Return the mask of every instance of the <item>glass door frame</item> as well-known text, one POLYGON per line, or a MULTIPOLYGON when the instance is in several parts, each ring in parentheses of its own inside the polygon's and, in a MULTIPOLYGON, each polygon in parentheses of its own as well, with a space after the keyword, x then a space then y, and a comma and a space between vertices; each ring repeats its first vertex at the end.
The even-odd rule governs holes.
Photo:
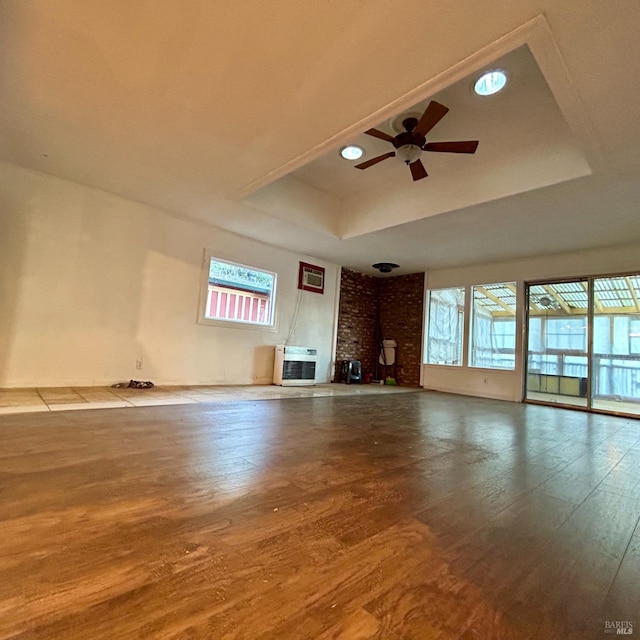
POLYGON ((549 278, 524 281, 524 299, 525 307, 523 316, 524 320, 522 348, 523 365, 522 396, 522 401, 529 404, 566 408, 585 412, 640 419, 640 415, 631 413, 602 409, 593 407, 593 374, 592 370, 593 360, 593 335, 595 311, 594 296, 594 282, 598 279, 638 276, 640 271, 636 271, 557 278, 549 278), (587 287, 587 399, 586 407, 576 405, 547 402, 540 400, 532 400, 527 398, 527 387, 529 363, 528 350, 529 341, 530 293, 530 287, 536 285, 549 285, 581 281, 587 281, 587 287))
POLYGON ((523 402, 534 404, 572 409, 582 411, 591 412, 591 380, 593 311, 592 299, 593 289, 593 278, 589 276, 577 276, 575 277, 553 278, 524 282, 525 311, 524 318, 524 333, 522 349, 523 355, 523 371, 522 394, 523 402), (568 283, 578 283, 584 281, 587 285, 586 291, 587 295, 587 349, 586 353, 587 363, 587 375, 586 406, 559 403, 541 400, 535 400, 527 398, 529 365, 529 330, 530 308, 530 287, 537 285, 550 285, 568 283))

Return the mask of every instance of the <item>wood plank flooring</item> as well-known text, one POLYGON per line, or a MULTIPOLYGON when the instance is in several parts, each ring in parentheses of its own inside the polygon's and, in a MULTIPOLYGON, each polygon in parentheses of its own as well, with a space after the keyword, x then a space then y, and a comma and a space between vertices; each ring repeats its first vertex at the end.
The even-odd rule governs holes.
POLYGON ((0 640, 88 639, 345 640, 506 639, 606 639, 605 622, 630 622, 640 634, 640 422, 636 420, 425 392, 369 396, 300 398, 0 416, 0 640))

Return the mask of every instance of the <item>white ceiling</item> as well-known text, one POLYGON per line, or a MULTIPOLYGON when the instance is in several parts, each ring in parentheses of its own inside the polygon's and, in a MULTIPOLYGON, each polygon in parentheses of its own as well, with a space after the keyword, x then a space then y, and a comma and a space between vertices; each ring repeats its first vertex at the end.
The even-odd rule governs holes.
POLYGON ((386 0, 325 0, 320 3, 279 0, 260 2, 218 0, 0 0, 0 159, 88 185, 252 237, 370 273, 373 261, 400 262, 398 273, 639 241, 638 206, 640 199, 640 38, 640 4, 635 0, 563 2, 476 0, 407 0, 401 7, 386 0), (433 97, 452 109, 431 133, 430 140, 479 139, 475 156, 424 154, 429 177, 413 184, 407 169, 394 158, 361 173, 336 156, 345 142, 360 141, 370 157, 387 150, 386 143, 361 134, 371 125, 385 130, 394 115, 423 108, 433 97), (505 93, 482 102, 468 90, 471 76, 498 60, 513 76, 505 93))

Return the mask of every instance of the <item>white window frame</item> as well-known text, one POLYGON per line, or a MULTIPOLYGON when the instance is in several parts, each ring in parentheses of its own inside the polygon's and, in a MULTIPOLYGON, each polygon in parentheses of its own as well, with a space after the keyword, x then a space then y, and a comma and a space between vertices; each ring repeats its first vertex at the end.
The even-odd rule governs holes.
POLYGON ((475 301, 475 290, 478 288, 484 288, 496 285, 512 285, 517 288, 517 281, 495 282, 494 283, 474 284, 469 286, 468 301, 468 310, 469 320, 468 343, 469 347, 468 360, 468 369, 481 369, 491 371, 516 371, 517 349, 517 334, 518 330, 517 317, 517 295, 516 298, 516 305, 514 308, 514 315, 509 321, 513 323, 514 331, 514 335, 513 366, 507 367, 480 365, 475 364, 476 358, 476 349, 477 331, 475 301))
POLYGON ((452 287, 442 287, 428 290, 426 310, 426 319, 424 335, 424 364, 429 366, 442 367, 452 367, 459 369, 465 366, 465 332, 467 313, 468 287, 462 286, 456 286, 452 287), (460 343, 458 347, 459 362, 431 362, 432 352, 432 348, 430 343, 431 333, 431 325, 432 321, 431 312, 433 294, 451 290, 457 290, 462 291, 464 298, 464 302, 461 309, 457 308, 457 323, 460 333, 460 343))
MULTIPOLYGON (((277 285, 277 273, 265 268, 260 265, 242 263, 224 256, 219 252, 214 252, 205 249, 203 259, 200 286, 199 306, 197 322, 200 324, 221 327, 276 332, 277 328, 277 309, 276 305, 277 285), (209 296, 209 279, 211 260, 266 273, 273 278, 273 287, 269 298, 270 308, 270 317, 268 323, 261 323, 236 319, 214 318, 208 317, 206 313, 209 296)), ((244 307, 246 301, 243 297, 242 306, 244 307)))

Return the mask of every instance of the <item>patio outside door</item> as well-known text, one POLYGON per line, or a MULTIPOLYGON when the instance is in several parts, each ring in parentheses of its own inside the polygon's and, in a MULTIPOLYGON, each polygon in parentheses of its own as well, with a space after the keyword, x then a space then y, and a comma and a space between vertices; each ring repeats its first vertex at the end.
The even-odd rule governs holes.
POLYGON ((589 325, 588 312, 589 306, 588 279, 556 282, 529 285, 527 291, 528 311, 526 400, 587 408, 589 404, 589 325))
POLYGON ((594 411, 639 416, 640 412, 640 274, 632 274, 530 284, 527 288, 527 358, 526 401, 579 407, 594 411))
POLYGON ((591 405, 593 409, 613 413, 640 415, 640 275, 612 276, 593 279, 593 301, 594 311, 593 326, 591 405))

